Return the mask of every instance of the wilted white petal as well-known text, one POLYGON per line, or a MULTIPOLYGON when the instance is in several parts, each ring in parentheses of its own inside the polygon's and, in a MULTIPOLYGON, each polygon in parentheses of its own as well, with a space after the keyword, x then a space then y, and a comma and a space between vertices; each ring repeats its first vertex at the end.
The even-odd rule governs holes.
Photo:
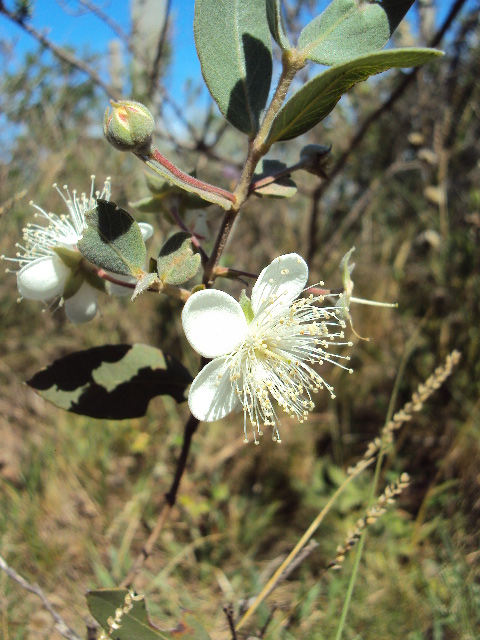
POLYGON ((153 236, 154 230, 153 226, 147 223, 141 222, 138 223, 142 234, 143 241, 146 242, 153 236))
POLYGON ((77 293, 65 301, 65 309, 68 319, 72 322, 78 324, 84 323, 90 321, 96 315, 97 309, 97 304, 98 290, 91 286, 88 282, 84 281, 77 293))
POLYGON ((226 364, 226 358, 217 358, 206 365, 195 378, 191 386, 188 399, 189 406, 192 414, 200 420, 210 422, 222 419, 238 406, 240 403, 229 379, 229 368, 226 364))
POLYGON ((201 355, 210 358, 225 355, 233 350, 243 342, 247 332, 247 322, 244 314, 238 302, 230 295, 222 291, 210 289, 196 292, 187 300, 182 313, 182 321, 185 334, 192 347, 201 355))
POLYGON ((54 254, 50 256, 44 257, 27 263, 17 274, 17 286, 20 294, 23 298, 44 301, 49 301, 58 296, 62 295, 67 278, 70 272, 63 262, 54 254))
POLYGON ((294 299, 298 297, 305 287, 308 279, 308 267, 305 261, 296 252, 278 257, 260 273, 259 277, 252 290, 251 303, 255 315, 264 310, 270 305, 274 303, 277 309, 281 307, 288 307, 294 299))

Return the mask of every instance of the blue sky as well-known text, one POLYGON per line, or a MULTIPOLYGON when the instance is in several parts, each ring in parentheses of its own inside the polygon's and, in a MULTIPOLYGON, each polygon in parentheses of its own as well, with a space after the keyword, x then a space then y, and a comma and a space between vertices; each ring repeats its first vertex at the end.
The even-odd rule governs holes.
MULTIPOLYGON (((48 32, 48 37, 57 44, 74 46, 79 51, 101 52, 106 51, 109 40, 115 37, 111 30, 93 14, 80 7, 76 0, 35 0, 34 5, 34 13, 31 23, 36 29, 48 32)), ((181 95, 187 78, 200 79, 200 66, 196 55, 193 37, 194 0, 172 0, 172 6, 174 59, 168 78, 168 88, 175 100, 181 101, 181 95)), ((16 52, 19 54, 36 46, 31 36, 0 16, 0 39, 4 41, 14 38, 16 42, 16 52)), ((97 4, 128 32, 130 19, 129 0, 97 0, 97 4)), ((438 20, 442 19, 451 5, 451 1, 438 0, 439 13, 438 20)), ((324 0, 318 4, 325 6, 329 1, 324 0)), ((409 13, 414 19, 415 13, 413 8, 409 13)), ((6 1, 10 6, 14 3, 6 1)))

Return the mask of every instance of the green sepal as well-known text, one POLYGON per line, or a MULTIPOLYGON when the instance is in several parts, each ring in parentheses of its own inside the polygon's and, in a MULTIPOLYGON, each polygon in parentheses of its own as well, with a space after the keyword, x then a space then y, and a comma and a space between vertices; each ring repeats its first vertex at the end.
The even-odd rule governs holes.
POLYGON ((56 254, 68 268, 72 270, 76 270, 83 257, 79 251, 68 249, 64 247, 54 247, 53 250, 56 254))
POLYGON ((196 274, 200 265, 201 259, 200 255, 192 250, 191 234, 184 232, 177 232, 166 241, 161 250, 157 262, 157 270, 160 280, 166 284, 177 285, 184 283, 196 274))
POLYGON ((146 257, 146 248, 139 225, 128 212, 120 208, 114 203, 98 199, 96 207, 85 214, 87 226, 77 246, 81 254, 94 265, 111 272, 134 277, 143 273, 143 267, 146 257))
POLYGON ((106 281, 87 269, 83 269, 83 276, 85 280, 91 286, 99 291, 99 292, 106 293, 107 290, 106 285, 106 281))
POLYGON ((243 311, 248 324, 250 324, 254 318, 254 314, 250 298, 246 295, 246 291, 242 289, 240 296, 239 303, 243 311))
POLYGON ((80 270, 78 269, 74 271, 71 271, 69 276, 66 281, 62 296, 64 300, 66 300, 74 296, 78 291, 82 285, 85 279, 84 276, 85 274, 80 270))
POLYGON ((199 291, 205 290, 206 288, 207 287, 203 284, 199 284, 195 286, 194 286, 191 291, 191 295, 199 291))

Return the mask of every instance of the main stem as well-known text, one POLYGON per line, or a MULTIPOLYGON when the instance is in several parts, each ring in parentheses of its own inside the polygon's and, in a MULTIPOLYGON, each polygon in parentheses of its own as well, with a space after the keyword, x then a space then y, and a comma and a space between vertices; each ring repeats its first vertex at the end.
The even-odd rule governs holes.
POLYGON ((209 259, 205 265, 203 282, 207 287, 213 283, 213 273, 216 268, 240 209, 249 197, 251 184, 255 169, 260 159, 267 154, 272 144, 267 141, 269 132, 275 117, 283 104, 292 81, 296 74, 306 63, 305 59, 294 49, 284 52, 282 58, 282 72, 274 95, 259 130, 255 136, 249 143, 247 158, 241 176, 234 192, 235 201, 231 208, 225 213, 215 244, 209 259))

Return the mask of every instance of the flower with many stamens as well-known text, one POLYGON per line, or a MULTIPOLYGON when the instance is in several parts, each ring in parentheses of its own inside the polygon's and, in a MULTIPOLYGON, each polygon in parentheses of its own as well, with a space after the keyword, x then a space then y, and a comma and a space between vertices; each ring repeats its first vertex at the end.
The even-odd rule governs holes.
MULTIPOLYGON (((60 298, 64 303, 67 317, 74 323, 84 323, 96 316, 98 291, 104 290, 104 281, 99 278, 85 264, 84 259, 77 249, 77 244, 81 238, 86 227, 85 214, 96 206, 96 200, 100 198, 109 201, 111 193, 110 178, 106 178, 102 192, 94 190, 94 176, 92 176, 90 195, 83 193, 79 196, 75 190, 71 193, 66 186, 61 191, 57 185, 53 185, 65 203, 68 213, 60 215, 46 211, 33 203, 29 203, 36 209, 35 217, 43 223, 28 223, 23 230, 23 244, 17 243, 18 251, 15 258, 1 257, 3 259, 17 264, 20 268, 16 271, 17 285, 21 298, 47 302, 60 298)), ((151 225, 140 223, 144 241, 154 233, 151 225)))
POLYGON ((202 356, 213 359, 200 372, 192 383, 189 394, 189 405, 194 417, 209 422, 221 419, 237 408, 243 408, 245 438, 247 442, 247 419, 252 423, 255 443, 263 425, 273 427, 273 439, 279 441, 277 409, 274 401, 291 417, 305 422, 314 406, 312 396, 324 387, 334 399, 333 388, 310 365, 329 362, 347 369, 341 362, 349 357, 330 352, 332 348, 352 344, 344 341, 345 322, 334 306, 319 306, 325 301, 322 295, 299 297, 304 290, 308 277, 308 266, 299 255, 293 253, 278 257, 262 271, 252 290, 251 301, 243 294, 240 303, 227 293, 212 289, 196 292, 187 301, 182 313, 182 322, 186 337, 194 349, 202 356))

